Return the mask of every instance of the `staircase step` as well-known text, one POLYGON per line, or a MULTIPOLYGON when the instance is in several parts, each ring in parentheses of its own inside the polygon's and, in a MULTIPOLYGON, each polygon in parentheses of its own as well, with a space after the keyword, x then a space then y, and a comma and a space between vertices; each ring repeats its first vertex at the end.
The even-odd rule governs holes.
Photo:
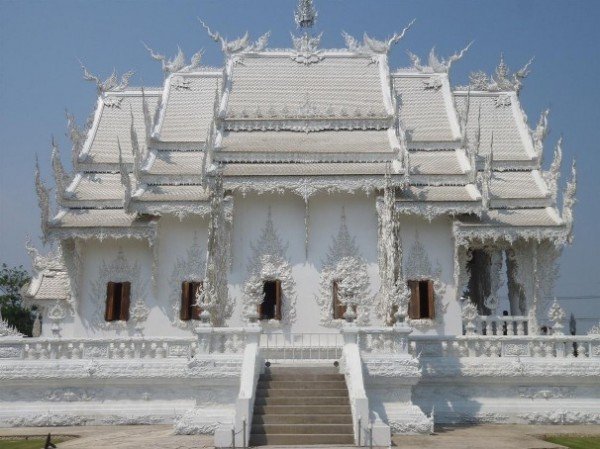
POLYGON ((331 375, 329 374, 339 375, 340 373, 338 368, 333 366, 314 367, 294 366, 273 366, 266 368, 264 374, 271 375, 286 375, 284 376, 293 375, 331 375))
POLYGON ((320 415, 343 414, 351 413, 350 405, 300 405, 296 404, 288 405, 270 405, 255 405, 254 415, 272 416, 273 415, 317 415, 314 419, 318 422, 320 415))
POLYGON ((263 415, 254 413, 253 425, 272 424, 308 424, 316 422, 323 424, 352 424, 352 416, 349 409, 347 413, 339 414, 320 414, 316 417, 315 414, 269 414, 263 415))
POLYGON ((304 382, 323 381, 345 381, 345 376, 342 374, 307 374, 303 373, 289 374, 280 374, 267 373, 259 375, 259 381, 263 382, 272 381, 300 381, 304 382))
POLYGON ((260 398, 293 397, 297 398, 304 397, 348 397, 347 389, 337 389, 315 390, 305 388, 297 389, 265 389, 261 388, 256 390, 256 397, 260 398))
POLYGON ((348 397, 338 397, 318 396, 316 397, 257 397, 255 401, 255 405, 327 405, 349 405, 349 401, 348 397))
POLYGON ((314 381, 298 380, 296 381, 259 381, 257 387, 259 389, 264 389, 268 388, 273 389, 310 389, 314 390, 331 389, 346 389, 346 384, 344 380, 338 381, 322 381, 316 380, 314 381))
POLYGON ((308 424, 262 424, 252 425, 251 432, 253 434, 334 434, 352 434, 353 430, 352 424, 317 424, 312 423, 308 424))
POLYGON ((320 435, 314 434, 251 434, 250 441, 250 445, 308 445, 325 444, 348 445, 354 445, 354 438, 352 434, 322 434, 320 435))

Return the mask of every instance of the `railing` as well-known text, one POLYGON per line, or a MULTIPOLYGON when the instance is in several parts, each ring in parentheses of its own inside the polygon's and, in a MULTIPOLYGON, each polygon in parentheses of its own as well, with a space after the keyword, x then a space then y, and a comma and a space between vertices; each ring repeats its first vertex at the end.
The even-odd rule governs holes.
POLYGON ((551 358, 566 358, 579 359, 600 358, 600 335, 580 336, 551 335, 547 336, 493 336, 473 335, 452 337, 442 336, 422 336, 410 336, 409 350, 412 355, 424 357, 524 357, 551 358))
POLYGON ((147 359, 190 358, 200 354, 241 354, 245 348, 246 336, 243 328, 209 328, 199 332, 199 337, 158 337, 148 338, 144 337, 63 339, 64 338, 16 339, 4 338, 0 340, 0 359, 27 359, 34 360, 57 359, 147 359))
POLYGON ((528 325, 528 317, 524 316, 487 316, 479 315, 475 322, 476 329, 475 332, 482 335, 507 336, 520 336, 529 334, 528 325))
POLYGON ((282 359, 290 361, 315 360, 337 360, 342 356, 343 340, 341 333, 263 333, 261 336, 260 344, 263 357, 267 360, 272 359, 282 359))

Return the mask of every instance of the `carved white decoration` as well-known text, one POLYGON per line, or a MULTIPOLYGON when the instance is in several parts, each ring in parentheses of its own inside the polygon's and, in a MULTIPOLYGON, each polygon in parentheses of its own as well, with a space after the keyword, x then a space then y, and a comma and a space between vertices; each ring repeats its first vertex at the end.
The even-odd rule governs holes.
POLYGON ((294 322, 296 315, 296 286, 289 263, 286 258, 287 244, 283 244, 273 224, 270 207, 269 209, 266 224, 259 238, 251 245, 252 253, 248 263, 248 277, 244 285, 244 316, 246 320, 251 321, 257 316, 258 306, 262 303, 264 295, 263 288, 264 282, 277 280, 281 281, 282 299, 282 324, 290 324, 294 322))
POLYGON ((206 268, 206 250, 200 243, 197 233, 195 233, 192 244, 187 251, 186 257, 178 257, 173 269, 169 282, 172 311, 172 316, 171 320, 173 324, 181 328, 190 329, 192 321, 184 321, 180 320, 181 295, 181 286, 182 282, 203 282, 206 268))
POLYGON ((310 36, 306 33, 301 36, 297 36, 291 35, 296 54, 291 57, 292 60, 302 64, 307 65, 321 61, 323 57, 321 54, 321 50, 318 49, 322 35, 322 33, 315 36, 310 36))
POLYGON ((562 137, 560 137, 557 142, 554 153, 553 159, 550 167, 548 171, 543 173, 544 181, 546 182, 552 201, 552 206, 557 207, 558 186, 558 182, 560 178, 560 170, 562 163, 562 137))
POLYGON ((413 67, 420 72, 431 73, 448 73, 452 65, 463 57, 473 43, 472 40, 467 46, 447 59, 441 59, 437 56, 434 46, 430 51, 427 66, 423 66, 418 56, 410 52, 408 52, 409 57, 413 63, 413 67))
POLYGON ((535 129, 530 131, 533 141, 535 151, 539 161, 541 165, 543 150, 543 143, 549 132, 548 123, 548 117, 550 110, 546 108, 541 114, 537 125, 535 129))
POLYGON ((548 317, 553 324, 553 334, 558 335, 562 335, 563 333, 564 324, 563 324, 566 314, 563 308, 561 307, 556 298, 555 298, 548 312, 548 317))
POLYGON ((83 76, 84 80, 92 82, 96 84, 98 96, 110 91, 123 91, 128 85, 130 78, 134 75, 134 71, 129 71, 122 75, 120 82, 115 71, 105 80, 101 81, 99 77, 90 73, 84 65, 80 62, 81 67, 83 71, 83 76))
POLYGON ((425 91, 426 90, 439 90, 443 85, 443 83, 439 77, 435 76, 432 77, 427 79, 423 81, 425 91))
POLYGON ((88 131, 90 130, 93 122, 93 114, 89 117, 85 125, 81 128, 77 126, 74 115, 70 114, 66 111, 67 125, 67 134, 72 144, 72 161, 73 167, 76 171, 79 160, 79 157, 82 151, 88 131))
POLYGON ((41 178, 38 158, 36 154, 35 163, 35 184, 36 192, 41 213, 41 221, 42 239, 45 244, 47 239, 50 215, 50 204, 48 188, 45 185, 41 178))
POLYGON ((568 243, 572 243, 573 239, 572 228, 573 230, 573 208, 576 202, 577 178, 575 159, 572 164, 571 173, 571 179, 567 183, 563 197, 562 217, 565 222, 567 233, 567 237, 566 239, 568 243))
POLYGON ((267 32, 258 38, 256 42, 252 43, 250 41, 248 31, 242 37, 232 41, 225 40, 218 32, 213 32, 206 23, 199 19, 202 26, 207 32, 210 38, 214 41, 221 44, 221 49, 225 55, 238 55, 246 53, 250 53, 263 51, 268 44, 268 40, 271 32, 267 32))
POLYGON ((60 151, 58 145, 53 136, 51 144, 52 145, 51 160, 55 181, 56 187, 56 200, 57 204, 62 204, 62 198, 68 185, 70 181, 69 177, 66 173, 61 160, 60 151))
POLYGON ((202 50, 197 52, 192 56, 189 64, 186 64, 186 57, 180 47, 178 47, 178 53, 173 59, 169 59, 164 55, 156 53, 144 43, 142 43, 153 59, 161 62, 162 69, 166 77, 169 73, 182 72, 188 72, 196 70, 200 68, 201 60, 203 54, 202 50))
POLYGON ((587 333, 587 335, 600 335, 600 322, 590 328, 587 333))
POLYGON ((23 335, 19 332, 14 327, 9 325, 9 323, 2 318, 1 309, 0 312, 0 338, 7 337, 22 337, 23 335))
POLYGON ((347 47, 349 51, 359 54, 387 54, 393 45, 397 44, 405 35, 407 31, 411 28, 415 21, 414 18, 400 33, 396 33, 386 40, 381 41, 373 38, 364 33, 363 38, 363 42, 361 45, 358 40, 345 32, 342 33, 347 47))
POLYGON ((470 74, 470 83, 469 87, 473 90, 478 90, 494 92, 497 91, 514 91, 518 94, 522 86, 522 80, 526 78, 530 72, 530 66, 533 61, 532 57, 521 69, 514 73, 510 73, 510 71, 504 60, 502 53, 501 55, 500 62, 494 74, 490 76, 481 71, 470 74))
POLYGON ((119 249, 115 258, 108 263, 103 260, 96 280, 91 283, 91 293, 90 302, 95 305, 95 310, 92 325, 104 329, 125 329, 133 327, 138 332, 142 330, 142 326, 148 315, 148 310, 144 301, 147 291, 147 282, 141 277, 141 270, 138 262, 130 263, 127 259, 122 249, 119 249), (106 291, 107 282, 131 282, 130 300, 131 308, 129 321, 115 321, 109 322, 105 321, 106 291))
POLYGON ((495 107, 507 107, 511 105, 512 101, 511 96, 506 94, 503 94, 498 96, 495 100, 495 107))
POLYGON ((322 267, 317 302, 321 308, 321 324, 327 327, 340 326, 344 322, 343 318, 337 320, 333 318, 333 282, 338 281, 338 297, 341 303, 353 309, 355 306, 357 314, 356 319, 357 324, 363 325, 368 324, 371 299, 368 294, 370 286, 366 263, 359 250, 355 238, 349 234, 344 210, 342 210, 341 222, 337 235, 332 237, 332 241, 322 267))
POLYGON ((121 108, 121 104, 123 100, 123 97, 107 96, 102 99, 102 100, 104 104, 107 108, 115 108, 119 109, 121 108))
POLYGON ((418 231, 415 232, 415 239, 408 253, 408 257, 404 263, 404 281, 414 280, 418 281, 423 280, 430 280, 433 282, 435 315, 435 319, 406 319, 411 326, 419 328, 426 328, 435 326, 440 316, 442 316, 447 308, 447 304, 443 303, 443 296, 445 292, 445 285, 442 281, 441 277, 442 269, 438 261, 435 267, 433 267, 424 246, 420 240, 418 231))

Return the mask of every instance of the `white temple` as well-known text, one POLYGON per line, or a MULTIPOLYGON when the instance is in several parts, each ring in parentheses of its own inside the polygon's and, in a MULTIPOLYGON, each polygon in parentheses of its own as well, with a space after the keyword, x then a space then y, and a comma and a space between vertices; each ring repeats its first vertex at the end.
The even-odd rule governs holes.
MULTIPOLYGON (((413 24, 383 42, 365 34, 362 41, 345 34, 347 49, 322 49, 312 28, 316 14, 311 0, 300 0, 295 16, 299 29, 291 49, 268 49, 268 32, 253 42, 247 34, 233 42, 201 23, 225 54, 223 68, 203 67, 200 51, 188 62, 181 51, 171 60, 149 49, 165 73, 163 87, 128 88, 129 73, 102 81, 84 68, 84 78, 96 84, 98 98, 94 114, 82 129, 68 116, 74 172, 64 170, 57 145, 52 150, 57 210, 51 210, 49 191, 36 171, 44 241, 57 249, 45 257, 29 246, 35 275, 24 291, 28 304, 38 306, 38 336, 28 339, 0 333, 0 426, 156 423, 173 423, 179 433, 214 433, 216 446, 245 445, 249 440, 284 444, 278 424, 256 422, 257 409, 279 404, 263 391, 264 382, 317 368, 341 374, 347 388, 349 424, 320 424, 319 437, 298 442, 333 442, 348 429, 355 444, 388 445, 394 432, 431 432, 434 422, 600 423, 600 335, 564 336, 564 312, 551 297, 561 249, 572 240, 575 169, 559 204, 558 185, 562 155, 559 141, 548 172, 542 166, 548 111, 532 129, 520 105, 519 92, 530 65, 512 73, 502 59, 494 74, 473 73, 468 87, 452 87, 449 70, 469 49, 443 59, 432 51, 426 60, 410 53, 412 67, 391 69, 387 55, 413 24)), ((295 404, 326 404, 302 398, 295 404)))

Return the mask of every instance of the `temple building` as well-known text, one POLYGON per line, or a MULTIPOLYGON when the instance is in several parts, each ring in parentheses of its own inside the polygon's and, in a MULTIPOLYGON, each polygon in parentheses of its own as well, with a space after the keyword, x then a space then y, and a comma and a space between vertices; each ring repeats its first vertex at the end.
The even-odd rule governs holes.
POLYGON ((29 245, 35 275, 24 291, 27 303, 37 307, 36 337, 23 339, 7 328, 0 340, 0 426, 153 423, 173 423, 178 433, 215 433, 215 445, 341 443, 388 445, 391 432, 432 432, 433 424, 474 422, 567 423, 600 422, 600 331, 596 326, 588 336, 564 335, 565 313, 552 297, 558 256, 572 238, 576 166, 562 196, 558 191, 562 152, 559 140, 548 171, 542 168, 548 111, 531 127, 518 98, 531 63, 513 73, 502 58, 494 74, 473 72, 468 86, 452 86, 449 72, 471 45, 449 57, 410 55, 411 67, 390 68, 388 55, 414 23, 385 40, 344 34, 346 49, 323 49, 314 27, 316 12, 311 0, 300 0, 295 15, 298 30, 289 49, 268 49, 269 32, 254 41, 247 35, 230 41, 204 23, 200 23, 224 53, 223 67, 204 67, 199 51, 188 61, 181 51, 171 59, 147 48, 166 76, 162 86, 138 88, 127 86, 132 72, 102 80, 84 68, 84 77, 98 89, 95 110, 83 128, 69 115, 73 171, 64 169, 57 144, 52 149, 56 201, 36 169, 35 182, 40 204, 43 238, 54 250, 45 255, 29 245))

